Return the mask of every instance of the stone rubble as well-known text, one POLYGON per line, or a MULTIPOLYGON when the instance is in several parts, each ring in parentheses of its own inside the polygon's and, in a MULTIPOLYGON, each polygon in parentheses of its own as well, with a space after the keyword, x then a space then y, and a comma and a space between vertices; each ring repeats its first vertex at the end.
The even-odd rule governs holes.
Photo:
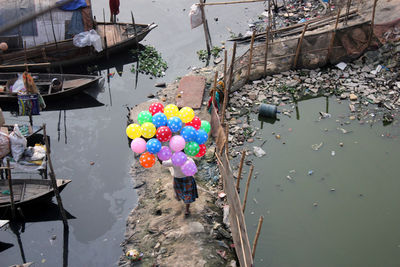
POLYGON ((384 114, 383 121, 391 122, 394 113, 398 113, 400 106, 400 62, 400 41, 390 44, 385 44, 379 50, 367 52, 357 60, 347 64, 346 68, 342 70, 334 66, 326 68, 310 70, 306 69, 287 71, 264 78, 245 85, 241 89, 230 94, 229 103, 226 113, 226 118, 229 124, 230 157, 240 156, 239 148, 246 142, 250 143, 259 138, 257 134, 259 129, 250 127, 250 113, 258 113, 259 104, 265 103, 284 107, 279 108, 282 114, 290 117, 294 109, 296 101, 321 96, 334 96, 340 101, 349 101, 349 111, 353 113, 352 117, 363 123, 368 116, 373 115, 367 110, 375 108, 375 115, 379 109, 384 114))

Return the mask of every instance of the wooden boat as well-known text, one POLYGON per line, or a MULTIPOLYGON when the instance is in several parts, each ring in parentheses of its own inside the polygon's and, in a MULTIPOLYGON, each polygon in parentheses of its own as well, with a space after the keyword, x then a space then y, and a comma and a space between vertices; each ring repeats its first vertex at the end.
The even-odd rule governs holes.
MULTIPOLYGON (((49 73, 30 73, 43 98, 46 102, 59 99, 63 99, 68 96, 81 92, 85 89, 97 84, 101 77, 92 75, 65 74, 49 73), (60 88, 55 88, 53 80, 55 79, 60 82, 60 88)), ((3 92, 0 92, 0 102, 17 102, 17 94, 13 92, 13 93, 10 92, 10 88, 18 77, 18 73, 9 72, 11 73, 4 72, 6 73, 0 73, 0 86, 3 86, 4 88, 3 92)))
MULTIPOLYGON (((32 205, 45 201, 51 200, 54 195, 54 191, 52 187, 51 180, 43 179, 12 179, 12 186, 14 197, 14 203, 16 207, 20 207, 32 205)), ((8 180, 0 180, 0 211, 4 212, 6 209, 11 208, 11 204, 9 192, 8 180)), ((56 181, 58 189, 61 192, 72 180, 58 179, 56 181)))
MULTIPOLYGON (((8 46, 7 50, 0 54, 0 71, 20 71, 25 69, 26 63, 30 71, 36 71, 50 70, 54 72, 58 71, 62 68, 79 64, 83 64, 96 59, 105 58, 109 58, 112 54, 127 48, 133 47, 143 40, 148 33, 158 25, 153 23, 149 24, 99 22, 93 17, 91 7, 90 1, 87 2, 89 6, 75 10, 69 11, 57 9, 47 14, 39 16, 18 28, 13 29, 8 32, 0 34, 0 42, 6 42, 8 46), (92 29, 95 30, 100 37, 103 51, 97 52, 93 46, 78 47, 73 44, 73 36, 82 32, 87 32, 92 29), (80 13, 83 26, 77 29, 72 27, 76 12, 80 13)), ((25 7, 8 0, 0 0, 2 5, 3 13, 0 9, 0 16, 5 16, 4 20, 0 22, 0 27, 7 19, 8 13, 15 12, 17 15, 25 7)), ((48 0, 46 3, 42 1, 40 5, 42 9, 47 5, 51 6, 57 2, 57 0, 48 0)), ((37 3, 30 3, 32 10, 37 3)), ((9 17, 11 21, 15 17, 9 17)))

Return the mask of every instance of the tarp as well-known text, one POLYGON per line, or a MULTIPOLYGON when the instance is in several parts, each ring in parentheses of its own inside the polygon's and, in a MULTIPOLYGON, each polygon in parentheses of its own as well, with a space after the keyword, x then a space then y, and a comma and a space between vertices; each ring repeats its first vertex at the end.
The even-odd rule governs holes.
MULTIPOLYGON (((86 0, 75 0, 71 2, 60 7, 60 9, 67 11, 70 11, 85 7, 87 7, 86 0)), ((61 1, 56 2, 59 3, 63 1, 61 1)))

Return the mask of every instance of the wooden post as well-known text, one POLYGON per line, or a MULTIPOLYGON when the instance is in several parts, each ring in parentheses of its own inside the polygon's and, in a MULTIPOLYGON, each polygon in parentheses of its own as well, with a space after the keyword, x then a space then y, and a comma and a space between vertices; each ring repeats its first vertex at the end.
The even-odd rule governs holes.
POLYGON ((227 51, 225 48, 224 53, 224 77, 223 75, 224 88, 226 88, 227 82, 226 75, 227 77, 227 51))
POLYGON ((334 43, 336 33, 339 21, 341 9, 339 7, 338 12, 336 19, 334 31, 333 31, 331 40, 330 41, 327 53, 326 62, 328 62, 331 54, 332 52, 332 50, 334 43))
POLYGON ((351 5, 351 0, 347 0, 346 13, 345 18, 344 25, 347 25, 349 13, 351 5))
POLYGON ((229 93, 232 86, 233 80, 233 71, 235 59, 236 49, 237 43, 235 42, 234 41, 233 48, 231 63, 229 73, 229 79, 228 92, 229 93))
POLYGON ((137 31, 135 22, 132 10, 131 12, 131 17, 134 31, 135 37, 135 41, 137 46, 138 44, 137 35, 137 31))
POLYGON ((271 16, 272 18, 271 13, 272 15, 271 8, 271 0, 268 0, 268 23, 267 28, 271 28, 271 16))
POLYGON ((250 182, 252 175, 254 167, 255 166, 251 165, 247 181, 246 186, 245 192, 244 199, 242 207, 242 211, 244 214, 245 210, 245 209, 247 201, 248 191, 250 183, 250 182))
POLYGON ((300 52, 303 39, 308 26, 308 23, 306 23, 303 30, 300 38, 296 49, 296 53, 293 65, 293 68, 296 68, 297 67, 297 63, 300 52))
POLYGON ((50 148, 47 136, 46 130, 46 126, 47 125, 43 124, 43 131, 45 142, 46 151, 46 155, 48 159, 48 163, 50 168, 50 177, 55 196, 61 213, 64 226, 64 227, 68 229, 68 225, 67 218, 59 192, 57 185, 56 179, 50 155, 50 148))
POLYGON ((263 216, 260 216, 258 225, 254 241, 253 240, 252 254, 253 260, 254 258, 257 244, 261 229, 263 222, 263 218, 264 220, 263 216))
POLYGON ((246 78, 246 82, 250 81, 249 80, 251 69, 252 60, 254 44, 255 32, 254 30, 252 34, 251 41, 249 55, 248 66, 246 78))
POLYGON ((50 17, 52 29, 54 40, 56 47, 57 50, 58 48, 58 46, 56 37, 54 27, 52 15, 51 9, 50 11, 50 17))
POLYGON ((267 75, 267 66, 268 52, 269 40, 270 28, 268 27, 266 31, 266 38, 265 49, 264 66, 264 77, 268 76, 267 75))
POLYGON ((212 92, 213 90, 212 95, 212 103, 216 109, 218 106, 216 100, 217 83, 218 75, 218 71, 216 71, 215 74, 214 78, 214 82, 212 92))
POLYGON ((103 26, 104 31, 103 29, 104 33, 103 31, 104 37, 103 36, 104 40, 104 46, 105 50, 104 48, 106 55, 106 59, 109 59, 108 47, 106 33, 106 26, 105 15, 105 11, 103 7, 103 12, 104 28, 103 26))
POLYGON ((11 210, 12 218, 15 219, 16 217, 15 212, 15 208, 14 197, 12 184, 11 171, 10 165, 10 161, 7 157, 7 173, 8 183, 10 194, 11 210))
POLYGON ((25 65, 25 69, 27 73, 28 71, 28 67, 27 63, 28 65, 27 58, 26 43, 26 41, 24 41, 24 53, 25 63, 24 61, 25 65))
POLYGON ((229 139, 228 141, 229 135, 229 125, 227 121, 225 124, 225 138, 226 136, 225 145, 225 152, 228 159, 229 147, 229 139))
POLYGON ((240 192, 240 183, 242 171, 244 160, 245 158, 246 152, 244 149, 242 152, 241 159, 238 172, 236 187, 237 191, 240 192))
POLYGON ((372 40, 373 32, 374 23, 375 15, 377 0, 374 0, 373 10, 372 13, 371 24, 370 33, 367 45, 367 49, 369 47, 372 40))
POLYGON ((206 44, 208 55, 210 58, 211 52, 210 44, 209 35, 208 31, 209 32, 207 23, 205 15, 204 6, 204 0, 199 0, 200 2, 200 7, 202 19, 204 32, 205 36, 206 44))

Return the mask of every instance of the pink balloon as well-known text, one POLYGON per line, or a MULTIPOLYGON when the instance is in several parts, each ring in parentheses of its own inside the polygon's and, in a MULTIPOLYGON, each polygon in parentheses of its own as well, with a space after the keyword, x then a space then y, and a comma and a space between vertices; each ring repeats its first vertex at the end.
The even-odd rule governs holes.
POLYGON ((135 138, 131 143, 131 148, 133 152, 140 154, 146 151, 146 141, 142 138, 138 137, 140 138, 135 138))
POLYGON ((175 166, 181 166, 187 161, 187 157, 185 153, 181 151, 174 153, 171 158, 172 164, 175 166))
POLYGON ((169 147, 165 146, 162 146, 161 150, 157 153, 158 158, 163 161, 168 160, 171 158, 172 154, 172 153, 169 147))
POLYGON ((181 167, 181 172, 187 176, 193 176, 197 171, 196 163, 191 160, 187 160, 181 167))
POLYGON ((178 135, 174 136, 170 139, 169 145, 172 150, 176 152, 179 151, 183 150, 185 147, 185 140, 182 136, 178 135))

